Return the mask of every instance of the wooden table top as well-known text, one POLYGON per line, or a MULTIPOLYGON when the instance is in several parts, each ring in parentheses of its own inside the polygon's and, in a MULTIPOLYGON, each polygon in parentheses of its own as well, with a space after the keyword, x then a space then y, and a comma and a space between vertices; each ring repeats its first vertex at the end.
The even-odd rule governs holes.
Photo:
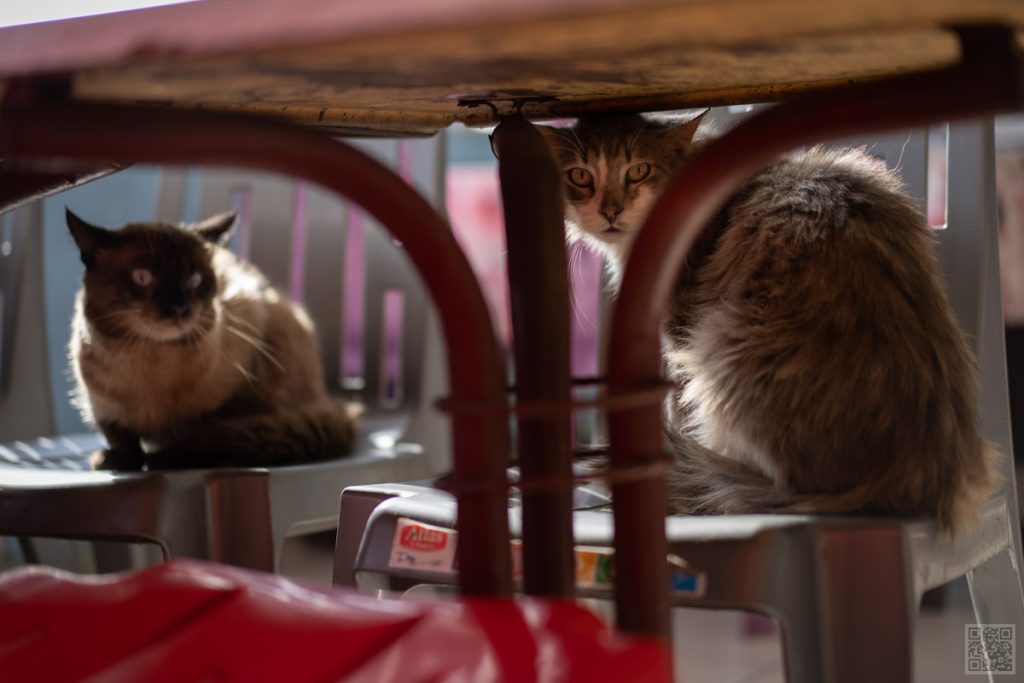
POLYGON ((529 118, 571 116, 585 112, 659 110, 779 99, 795 92, 936 67, 957 61, 957 39, 944 26, 967 23, 998 23, 1024 30, 1024 0, 550 0, 274 0, 207 0, 200 2, 79 19, 0 29, 0 90, 13 76, 70 75, 74 98, 262 112, 347 132, 430 134, 456 121, 479 126, 495 121, 495 110, 472 100, 492 100, 503 113, 518 105, 529 118))

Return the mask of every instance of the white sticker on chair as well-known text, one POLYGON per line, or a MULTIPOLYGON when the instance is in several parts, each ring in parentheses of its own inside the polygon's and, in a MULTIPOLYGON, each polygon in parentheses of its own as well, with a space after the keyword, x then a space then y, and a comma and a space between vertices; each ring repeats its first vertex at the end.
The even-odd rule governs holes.
POLYGON ((403 569, 444 574, 454 574, 456 570, 455 559, 456 535, 454 531, 422 523, 405 518, 398 518, 388 563, 389 568, 403 569))

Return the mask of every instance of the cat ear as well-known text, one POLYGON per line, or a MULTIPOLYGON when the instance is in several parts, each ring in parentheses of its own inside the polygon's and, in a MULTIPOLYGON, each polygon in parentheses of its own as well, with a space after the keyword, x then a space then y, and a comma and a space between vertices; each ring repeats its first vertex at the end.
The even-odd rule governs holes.
POLYGON ((72 236, 79 249, 82 262, 89 268, 95 261, 97 253, 103 248, 112 245, 117 239, 117 233, 88 223, 73 213, 66 206, 66 221, 72 236))
POLYGON ((236 223, 237 215, 236 211, 227 211, 208 218, 198 223, 185 226, 188 230, 196 233, 205 240, 213 244, 222 245, 226 243, 236 223))
POLYGON ((665 135, 680 149, 684 150, 690 147, 700 124, 710 109, 707 109, 702 112, 690 120, 682 124, 667 129, 665 135))

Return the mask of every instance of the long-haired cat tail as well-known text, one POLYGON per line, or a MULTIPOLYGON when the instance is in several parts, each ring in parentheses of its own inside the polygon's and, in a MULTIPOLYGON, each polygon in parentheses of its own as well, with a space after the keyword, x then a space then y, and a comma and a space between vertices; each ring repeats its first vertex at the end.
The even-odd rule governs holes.
POLYGON ((84 419, 100 428, 110 448, 92 456, 95 469, 151 469, 282 465, 338 457, 352 450, 359 406, 327 395, 313 325, 303 309, 280 296, 255 266, 240 259, 223 247, 235 222, 235 213, 223 213, 191 226, 136 222, 116 231, 89 224, 67 210, 67 223, 86 269, 73 316, 70 354, 77 382, 75 401, 84 419))
MULTIPOLYGON (((934 236, 922 213, 884 164, 859 150, 828 151, 816 148, 788 155, 745 184, 727 204, 691 253, 687 277, 679 281, 672 301, 665 302, 664 355, 670 377, 679 386, 671 401, 669 430, 678 464, 671 480, 671 510, 678 513, 859 512, 930 516, 951 533, 968 528, 994 485, 996 452, 978 436, 977 365, 957 324, 940 277, 934 236)), ((613 274, 620 273, 635 236, 670 175, 680 167, 699 141, 700 118, 678 124, 644 116, 583 117, 572 129, 542 129, 565 173, 567 238, 585 242, 605 254, 613 274)))

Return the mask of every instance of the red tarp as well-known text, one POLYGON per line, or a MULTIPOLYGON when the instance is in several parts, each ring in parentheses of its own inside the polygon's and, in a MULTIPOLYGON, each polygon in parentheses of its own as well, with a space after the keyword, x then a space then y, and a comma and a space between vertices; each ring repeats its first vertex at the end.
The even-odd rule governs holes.
POLYGON ((277 576, 208 563, 178 560, 137 573, 107 577, 86 577, 40 568, 19 569, 0 576, 0 682, 75 681, 90 677, 107 682, 259 681, 377 683, 528 681, 593 683, 597 681, 669 681, 671 668, 667 649, 659 643, 609 635, 606 627, 592 613, 569 603, 526 599, 520 601, 478 600, 451 601, 383 600, 345 590, 314 587, 277 576))

